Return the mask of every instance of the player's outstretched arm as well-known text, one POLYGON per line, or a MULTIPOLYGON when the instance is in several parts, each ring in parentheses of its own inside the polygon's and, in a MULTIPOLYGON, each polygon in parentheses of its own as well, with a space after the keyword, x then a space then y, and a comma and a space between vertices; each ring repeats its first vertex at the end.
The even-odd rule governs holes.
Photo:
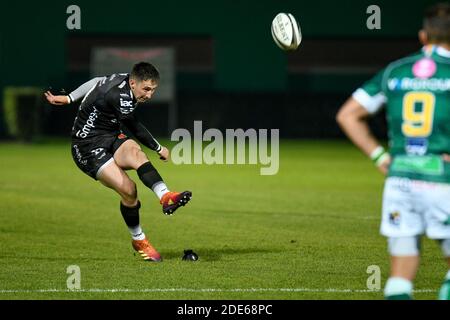
POLYGON ((76 89, 69 94, 68 97, 70 99, 70 103, 78 100, 82 98, 97 85, 98 82, 106 78, 107 77, 96 77, 84 83, 76 89))
POLYGON ((97 77, 90 80, 83 84, 73 91, 68 95, 53 95, 50 91, 46 91, 44 94, 48 102, 53 105, 64 105, 69 104, 82 98, 100 81, 106 77, 97 77))
POLYGON ((389 155, 375 138, 371 132, 368 124, 367 119, 370 114, 358 101, 351 96, 343 105, 338 112, 336 118, 337 122, 344 132, 355 145, 371 158, 383 174, 387 173, 390 163, 390 159, 389 155))

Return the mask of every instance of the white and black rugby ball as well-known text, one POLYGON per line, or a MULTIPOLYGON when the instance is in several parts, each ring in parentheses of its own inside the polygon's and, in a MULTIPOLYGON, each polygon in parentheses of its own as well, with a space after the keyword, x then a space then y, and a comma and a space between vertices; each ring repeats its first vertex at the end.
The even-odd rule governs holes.
POLYGON ((302 38, 300 27, 293 15, 289 13, 280 13, 275 16, 272 22, 271 30, 272 36, 277 46, 284 50, 296 50, 299 46, 301 42, 302 38))

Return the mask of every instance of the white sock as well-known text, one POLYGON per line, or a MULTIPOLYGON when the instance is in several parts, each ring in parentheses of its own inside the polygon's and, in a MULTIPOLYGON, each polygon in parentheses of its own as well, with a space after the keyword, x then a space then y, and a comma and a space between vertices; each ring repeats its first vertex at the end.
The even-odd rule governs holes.
POLYGON ((135 227, 128 227, 129 230, 131 234, 133 240, 143 240, 145 239, 145 235, 140 225, 139 225, 135 227))
POLYGON ((398 277, 390 277, 387 281, 385 286, 384 293, 385 296, 390 296, 403 294, 407 294, 411 296, 412 294, 413 285, 412 282, 404 278, 398 277))
POLYGON ((165 193, 169 192, 169 190, 164 182, 159 182, 155 184, 154 184, 152 188, 153 192, 157 195, 159 199, 161 199, 165 193))

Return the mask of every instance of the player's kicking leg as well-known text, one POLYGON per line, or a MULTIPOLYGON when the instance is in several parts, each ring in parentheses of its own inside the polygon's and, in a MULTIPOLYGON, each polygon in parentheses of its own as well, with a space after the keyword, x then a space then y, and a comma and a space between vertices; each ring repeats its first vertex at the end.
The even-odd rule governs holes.
POLYGON ((120 210, 123 217, 132 237, 132 246, 141 256, 144 260, 158 262, 162 260, 161 256, 148 240, 143 231, 140 225, 139 218, 139 213, 140 203, 138 199, 136 185, 120 167, 114 161, 110 161, 98 174, 96 178, 106 186, 116 191, 121 197, 120 210))
POLYGON ((114 154, 114 158, 118 166, 125 169, 134 169, 136 170, 141 181, 157 195, 160 200, 163 213, 167 215, 172 215, 178 208, 187 204, 193 195, 190 191, 178 192, 171 192, 168 188, 159 174, 140 147, 135 141, 128 139, 127 141, 123 142, 114 154))

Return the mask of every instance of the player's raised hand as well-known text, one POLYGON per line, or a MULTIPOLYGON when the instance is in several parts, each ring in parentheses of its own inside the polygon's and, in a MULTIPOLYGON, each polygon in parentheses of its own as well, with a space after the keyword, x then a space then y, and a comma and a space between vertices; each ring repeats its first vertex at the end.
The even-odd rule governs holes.
POLYGON ((65 105, 70 103, 70 98, 66 95, 53 95, 50 91, 46 91, 44 94, 48 102, 53 105, 65 105))
POLYGON ((170 154, 169 156, 169 151, 166 147, 162 146, 162 149, 157 153, 160 155, 160 159, 166 162, 169 160, 170 154))

